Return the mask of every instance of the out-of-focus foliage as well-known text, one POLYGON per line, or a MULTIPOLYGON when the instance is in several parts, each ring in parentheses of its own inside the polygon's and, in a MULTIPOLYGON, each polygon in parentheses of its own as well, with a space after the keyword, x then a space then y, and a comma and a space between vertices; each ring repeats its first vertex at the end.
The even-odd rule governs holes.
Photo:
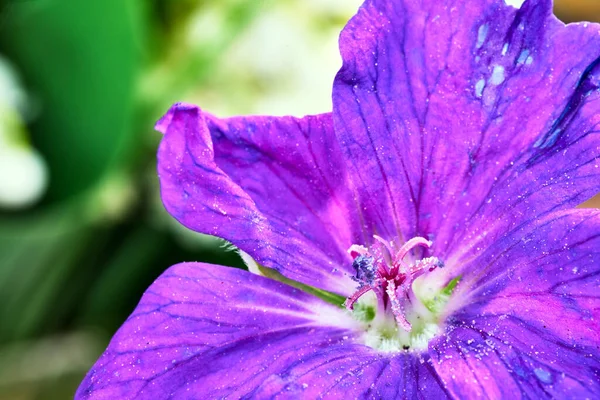
MULTIPOLYGON (((0 5, 0 399, 68 399, 112 334, 132 310, 147 286, 167 267, 181 261, 197 260, 241 267, 241 260, 218 240, 187 231, 169 217, 160 204, 155 168, 155 150, 161 136, 152 129, 153 122, 175 101, 196 102, 219 116, 249 113, 299 115, 329 111, 331 83, 340 62, 337 49, 337 33, 359 5, 361 0, 113 0, 91 1, 46 0, 12 0, 0 5)), ((593 0, 576 3, 589 8, 574 12, 576 1, 557 1, 557 7, 569 20, 600 18, 600 5, 593 0)))
POLYGON ((12 197, 12 205, 0 202, 0 399, 68 398, 114 332, 131 311, 148 285, 170 265, 190 259, 242 267, 241 261, 218 240, 186 231, 166 214, 160 203, 155 168, 155 151, 161 136, 152 130, 153 122, 175 101, 198 102, 218 114, 294 112, 298 114, 322 112, 330 109, 330 83, 339 65, 336 46, 338 31, 360 3, 356 0, 250 1, 232 0, 206 1, 127 1, 75 2, 64 0, 35 0, 5 2, 0 11, 0 61, 12 72, 0 76, 0 158, 18 151, 39 162, 42 172, 36 181, 25 162, 14 161, 0 173, 0 198, 3 186, 12 197), (32 192, 27 203, 15 188, 32 192))

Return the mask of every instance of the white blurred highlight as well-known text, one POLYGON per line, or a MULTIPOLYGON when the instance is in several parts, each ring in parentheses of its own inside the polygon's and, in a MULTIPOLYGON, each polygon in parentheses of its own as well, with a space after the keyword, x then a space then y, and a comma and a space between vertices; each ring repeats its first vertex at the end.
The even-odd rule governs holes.
POLYGON ((7 146, 0 149, 0 207, 14 209, 30 206, 40 199, 44 192, 47 186, 48 178, 47 169, 44 161, 40 155, 34 150, 21 147, 13 147, 7 146))
POLYGON ((0 56, 0 208, 15 209, 24 208, 32 205, 42 197, 48 185, 48 170, 45 162, 41 154, 29 146, 22 118, 28 112, 28 101, 26 93, 21 87, 16 71, 9 62, 0 56))
POLYGON ((525 1, 526 0, 505 0, 505 3, 508 5, 518 9, 522 6, 525 1))

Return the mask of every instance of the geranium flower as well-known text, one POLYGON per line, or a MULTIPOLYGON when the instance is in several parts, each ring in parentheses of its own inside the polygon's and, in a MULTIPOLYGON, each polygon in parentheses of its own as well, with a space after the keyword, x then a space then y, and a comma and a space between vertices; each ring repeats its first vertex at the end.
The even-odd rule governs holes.
POLYGON ((251 272, 201 263, 185 263, 170 268, 150 288, 81 385, 76 398, 450 398, 600 398, 600 214, 596 211, 572 208, 600 191, 600 92, 600 26, 592 24, 563 25, 551 13, 551 0, 526 1, 519 7, 501 1, 367 0, 340 35, 343 66, 333 84, 333 113, 302 118, 246 117, 219 119, 192 105, 175 104, 156 127, 165 134, 158 153, 162 197, 167 210, 188 228, 227 239, 242 251, 251 272))

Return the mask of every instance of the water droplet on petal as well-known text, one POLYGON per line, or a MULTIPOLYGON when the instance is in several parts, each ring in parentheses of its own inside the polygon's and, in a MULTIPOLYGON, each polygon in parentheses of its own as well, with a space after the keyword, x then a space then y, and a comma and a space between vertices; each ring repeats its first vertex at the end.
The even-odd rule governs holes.
POLYGON ((541 368, 535 368, 534 372, 537 378, 542 382, 547 384, 552 383, 552 377, 551 373, 541 368))

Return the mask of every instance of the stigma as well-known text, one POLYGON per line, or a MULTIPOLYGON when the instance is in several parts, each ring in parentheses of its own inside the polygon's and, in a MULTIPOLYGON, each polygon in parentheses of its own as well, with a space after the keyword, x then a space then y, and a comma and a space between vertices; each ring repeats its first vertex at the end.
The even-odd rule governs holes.
MULTIPOLYGON (((383 313, 392 314, 398 328, 410 333, 412 329, 411 324, 407 318, 407 310, 413 307, 413 302, 418 301, 412 292, 412 284, 416 278, 437 268, 443 267, 443 263, 436 257, 427 257, 418 259, 413 255, 407 260, 409 253, 420 247, 426 250, 432 246, 432 242, 422 237, 414 237, 398 248, 393 244, 374 234, 375 244, 369 248, 359 245, 352 245, 348 251, 353 259, 353 264, 356 274, 352 279, 358 283, 357 289, 353 295, 347 298, 345 305, 347 309, 352 311, 356 302, 366 293, 373 292, 383 313)), ((424 254, 425 250, 419 253, 424 254)))

